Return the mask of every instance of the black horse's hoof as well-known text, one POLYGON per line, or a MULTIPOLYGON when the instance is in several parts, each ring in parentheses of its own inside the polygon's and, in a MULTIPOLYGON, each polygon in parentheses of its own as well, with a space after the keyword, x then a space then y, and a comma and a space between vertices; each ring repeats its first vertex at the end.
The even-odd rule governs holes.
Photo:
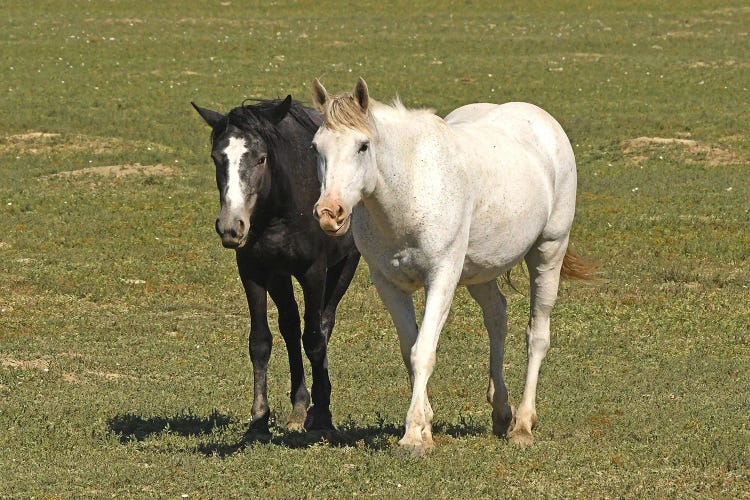
POLYGON ((269 426, 270 412, 265 412, 264 414, 255 416, 252 418, 244 435, 243 441, 246 443, 261 442, 270 442, 272 437, 269 426))
POLYGON ((319 410, 313 405, 308 411, 306 420, 305 421, 305 429, 309 431, 328 431, 335 430, 332 420, 332 416, 329 410, 319 410))

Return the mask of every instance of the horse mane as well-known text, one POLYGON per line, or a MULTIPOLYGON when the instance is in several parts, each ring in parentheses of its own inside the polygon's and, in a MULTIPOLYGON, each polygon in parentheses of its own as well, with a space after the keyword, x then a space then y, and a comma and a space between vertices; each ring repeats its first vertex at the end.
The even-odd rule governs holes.
POLYGON ((364 113, 358 102, 352 93, 344 93, 328 97, 323 108, 324 121, 326 128, 338 131, 345 129, 353 129, 361 132, 367 135, 372 135, 373 131, 372 122, 372 117, 369 107, 364 113))
POLYGON ((361 132, 369 136, 373 136, 375 131, 375 123, 372 110, 390 112, 400 118, 413 119, 419 116, 427 116, 442 122, 440 118, 435 115, 435 111, 427 108, 409 109, 403 104, 398 96, 394 98, 391 105, 381 103, 371 98, 367 110, 363 113, 362 109, 352 93, 344 93, 328 97, 325 103, 323 110, 325 126, 329 129, 334 130, 353 129, 361 132))
MULTIPOLYGON (((275 150, 277 146, 282 145, 288 141, 287 136, 279 131, 278 124, 273 123, 269 118, 275 107, 283 102, 279 99, 259 101, 255 104, 243 104, 231 110, 225 117, 226 122, 221 126, 215 128, 212 134, 212 141, 218 131, 225 130, 227 126, 232 125, 244 130, 252 131, 260 136, 266 143, 270 150, 275 150)), ((305 130, 313 135, 319 126, 308 111, 299 101, 292 101, 288 114, 305 130)))

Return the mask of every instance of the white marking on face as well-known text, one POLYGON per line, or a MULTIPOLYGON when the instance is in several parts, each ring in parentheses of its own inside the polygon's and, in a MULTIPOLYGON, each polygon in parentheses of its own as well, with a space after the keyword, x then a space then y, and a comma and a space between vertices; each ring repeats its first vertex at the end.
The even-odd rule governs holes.
POLYGON ((239 171, 243 155, 247 152, 246 141, 242 138, 230 137, 229 144, 225 149, 223 153, 227 156, 228 162, 226 202, 230 208, 241 208, 244 204, 244 199, 243 188, 239 171))

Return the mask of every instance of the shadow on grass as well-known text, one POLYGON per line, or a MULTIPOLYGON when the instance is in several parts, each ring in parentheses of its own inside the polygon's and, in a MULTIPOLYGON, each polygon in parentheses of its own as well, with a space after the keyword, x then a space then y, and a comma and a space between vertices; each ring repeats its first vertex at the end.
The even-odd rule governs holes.
MULTIPOLYGON (((337 429, 325 431, 292 432, 276 425, 272 425, 273 433, 260 433, 248 427, 240 438, 232 443, 225 440, 234 432, 221 432, 240 425, 238 421, 227 415, 215 411, 207 416, 197 416, 189 412, 169 417, 160 416, 146 417, 129 413, 114 416, 108 423, 109 430, 115 434, 121 443, 125 444, 136 441, 142 441, 152 436, 165 433, 187 437, 194 436, 207 436, 208 440, 191 449, 206 456, 226 457, 243 451, 246 447, 258 444, 269 444, 294 449, 301 449, 316 446, 345 447, 361 448, 378 451, 394 448, 398 439, 403 433, 403 425, 395 423, 388 423, 378 414, 375 424, 359 425, 350 418, 339 424, 337 429)), ((446 435, 456 438, 484 434, 486 430, 485 426, 477 424, 470 418, 461 417, 458 423, 450 424, 435 421, 433 428, 434 435, 446 435)))
MULTIPOLYGON (((361 448, 376 451, 380 451, 394 448, 398 439, 403 433, 403 425, 394 423, 387 423, 378 415, 376 424, 362 426, 357 424, 350 418, 340 424, 337 429, 324 431, 290 432, 282 430, 280 435, 263 434, 248 430, 239 442, 233 444, 219 443, 204 443, 196 449, 207 456, 213 456, 226 457, 244 450, 247 446, 259 443, 282 446, 292 449, 308 448, 314 446, 347 447, 361 448)), ((445 434, 456 438, 486 433, 486 428, 473 422, 471 418, 467 419, 461 418, 458 424, 445 424, 438 422, 433 425, 433 431, 435 435, 445 434)))
POLYGON ((210 434, 215 430, 227 427, 234 422, 231 417, 215 411, 206 417, 197 416, 188 412, 169 417, 150 417, 146 418, 132 413, 127 413, 114 416, 108 423, 109 430, 118 436, 121 443, 127 443, 133 441, 141 441, 152 435, 166 432, 184 436, 190 436, 210 434))

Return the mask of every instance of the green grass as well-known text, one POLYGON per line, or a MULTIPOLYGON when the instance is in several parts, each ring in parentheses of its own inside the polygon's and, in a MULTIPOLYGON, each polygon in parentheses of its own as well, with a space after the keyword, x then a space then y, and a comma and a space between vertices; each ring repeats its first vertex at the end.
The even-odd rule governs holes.
MULTIPOLYGON (((750 492, 750 150, 746 126, 750 110, 750 67, 747 56, 750 9, 742 1, 602 2, 546 1, 417 3, 358 2, 345 5, 301 0, 273 6, 240 2, 4 2, 0 9, 0 450, 0 496, 284 496, 482 496, 654 496, 737 497, 750 492), (572 138, 579 164, 579 199, 573 239, 577 251, 600 262, 608 281, 596 287, 564 282, 553 318, 553 343, 540 377, 536 445, 522 450, 493 438, 485 393, 488 347, 477 306, 460 289, 443 335, 429 392, 436 415, 436 450, 421 460, 400 456, 396 445, 410 397, 393 327, 362 266, 341 307, 330 351, 334 417, 340 430, 329 437, 288 433, 275 424, 272 443, 241 446, 253 378, 246 352, 248 319, 231 252, 222 249, 212 229, 218 203, 208 155, 208 130, 188 102, 226 111, 246 99, 292 95, 308 102, 310 80, 319 76, 330 91, 348 90, 362 74, 373 96, 384 101, 398 94, 408 106, 429 106, 444 114, 465 102, 523 100, 540 104, 560 120, 572 138), (156 168, 118 178, 110 171, 55 175, 90 168, 135 164, 156 168), (630 142, 638 137, 687 139, 696 143, 630 142)), ((512 401, 519 401, 525 364, 524 327, 529 297, 508 290, 510 319, 506 366, 512 401)), ((277 334, 270 369, 270 401, 278 424, 288 414, 288 369, 283 343, 277 334)))

